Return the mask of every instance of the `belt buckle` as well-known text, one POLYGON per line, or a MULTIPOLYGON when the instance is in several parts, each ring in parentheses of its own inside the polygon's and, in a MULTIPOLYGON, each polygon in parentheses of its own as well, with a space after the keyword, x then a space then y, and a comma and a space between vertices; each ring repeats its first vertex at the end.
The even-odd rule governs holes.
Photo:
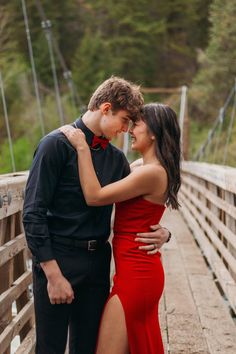
POLYGON ((95 240, 89 240, 88 243, 88 251, 94 251, 98 248, 96 248, 97 244, 97 241, 95 240))

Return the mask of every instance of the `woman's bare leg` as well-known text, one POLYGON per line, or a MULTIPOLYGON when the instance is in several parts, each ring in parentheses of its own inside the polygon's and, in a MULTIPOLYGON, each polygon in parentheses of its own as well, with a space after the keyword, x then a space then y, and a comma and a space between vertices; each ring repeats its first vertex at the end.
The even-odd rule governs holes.
POLYGON ((129 352, 127 332, 124 311, 121 303, 118 296, 114 294, 111 298, 106 305, 103 315, 100 327, 96 354, 128 354, 129 352))

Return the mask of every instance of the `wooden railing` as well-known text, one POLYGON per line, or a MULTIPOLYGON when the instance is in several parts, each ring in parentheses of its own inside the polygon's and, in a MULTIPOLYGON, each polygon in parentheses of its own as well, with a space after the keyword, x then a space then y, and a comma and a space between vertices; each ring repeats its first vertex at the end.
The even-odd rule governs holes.
MULTIPOLYGON (((184 162, 182 169, 183 182, 180 193, 181 211, 185 218, 213 271, 231 306, 236 313, 236 169, 200 163, 184 162)), ((18 334, 20 344, 14 353, 19 354, 29 354, 34 353, 35 343, 33 302, 30 288, 32 281, 32 274, 29 266, 28 253, 22 226, 21 218, 27 173, 16 173, 18 174, 0 176, 0 354, 9 354, 12 341, 18 334)))
POLYGON ((218 282, 229 302, 232 308, 236 313, 236 168, 208 164, 204 163, 184 162, 182 168, 182 185, 180 195, 181 211, 193 233, 215 275, 218 282))
POLYGON ((22 211, 24 196, 24 191, 27 177, 27 173, 19 173, 15 174, 0 176, 0 354, 7 354, 11 352, 12 341, 16 338, 20 344, 14 353, 21 354, 34 353, 35 339, 33 326, 34 324, 34 316, 33 301, 29 287, 32 282, 32 275, 28 265, 29 261, 27 248, 22 226, 22 211), (15 336, 19 336, 19 339, 15 336))

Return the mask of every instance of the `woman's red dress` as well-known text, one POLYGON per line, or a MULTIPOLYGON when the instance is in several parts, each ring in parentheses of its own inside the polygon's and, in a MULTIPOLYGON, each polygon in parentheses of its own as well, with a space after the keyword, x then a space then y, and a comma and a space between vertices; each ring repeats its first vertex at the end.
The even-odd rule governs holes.
POLYGON ((142 244, 134 241, 137 232, 150 232, 150 225, 158 224, 165 210, 165 206, 153 203, 146 200, 141 197, 138 197, 122 202, 116 204, 116 209, 114 229, 113 250, 116 269, 116 273, 114 277, 114 284, 109 299, 113 296, 117 295, 122 305, 124 311, 128 336, 129 348, 130 354, 163 354, 164 352, 158 318, 158 304, 163 291, 164 283, 164 273, 159 252, 154 255, 148 255, 146 251, 140 250, 137 247, 142 244))

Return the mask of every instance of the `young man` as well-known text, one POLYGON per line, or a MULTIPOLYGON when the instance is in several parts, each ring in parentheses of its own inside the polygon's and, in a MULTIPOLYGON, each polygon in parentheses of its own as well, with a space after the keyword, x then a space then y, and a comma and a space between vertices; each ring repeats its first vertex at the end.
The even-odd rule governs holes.
MULTIPOLYGON (((36 354, 63 354, 66 346, 68 328, 69 326, 69 342, 70 354, 94 354, 99 323, 103 307, 109 293, 110 285, 109 281, 111 249, 107 240, 110 233, 110 221, 112 206, 94 207, 87 206, 81 188, 79 178, 76 152, 62 133, 56 130, 44 137, 36 150, 26 189, 23 220, 28 245, 33 255, 33 283, 36 319, 36 354)), ((143 99, 138 87, 122 79, 115 77, 111 77, 99 86, 90 99, 87 112, 73 123, 73 126, 82 129, 91 148, 93 161, 99 181, 103 185, 116 181, 126 176, 130 171, 128 163, 123 153, 108 142, 119 133, 127 131, 130 119, 134 120, 138 115, 143 104, 143 99)), ((167 239, 170 233, 166 230, 160 229, 145 235, 140 239, 147 245, 142 246, 145 251, 154 253, 167 239)))

